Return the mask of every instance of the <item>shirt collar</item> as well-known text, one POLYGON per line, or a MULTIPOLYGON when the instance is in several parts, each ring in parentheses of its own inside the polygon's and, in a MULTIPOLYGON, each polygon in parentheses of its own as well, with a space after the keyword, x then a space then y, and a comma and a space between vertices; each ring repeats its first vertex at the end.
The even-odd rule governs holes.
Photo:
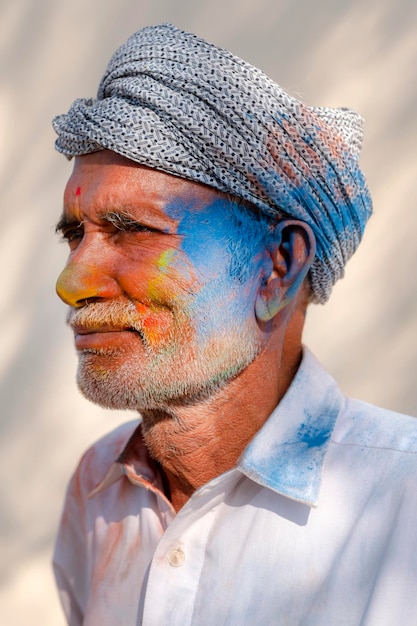
POLYGON ((304 348, 302 362, 289 388, 277 407, 243 452, 238 464, 238 469, 254 481, 292 499, 314 507, 318 506, 319 494, 325 457, 337 417, 344 402, 344 398, 334 380, 326 372, 308 349, 304 348))
MULTIPOLYGON (((325 457, 333 430, 344 399, 336 383, 323 368, 308 349, 304 347, 301 364, 289 388, 274 411, 243 452, 237 465, 237 469, 254 481, 280 494, 313 507, 317 507, 325 457)), ((104 490, 123 476, 127 477, 132 483, 163 494, 164 486, 159 464, 151 459, 146 448, 139 423, 118 459, 113 463, 105 477, 89 495, 91 497, 104 490)))
POLYGON ((88 494, 88 498, 92 498, 97 494, 106 489, 119 480, 125 475, 132 484, 144 487, 158 493, 165 499, 163 476, 159 463, 151 458, 148 452, 143 438, 141 421, 139 422, 125 445, 123 450, 116 460, 112 463, 107 473, 95 488, 88 494))

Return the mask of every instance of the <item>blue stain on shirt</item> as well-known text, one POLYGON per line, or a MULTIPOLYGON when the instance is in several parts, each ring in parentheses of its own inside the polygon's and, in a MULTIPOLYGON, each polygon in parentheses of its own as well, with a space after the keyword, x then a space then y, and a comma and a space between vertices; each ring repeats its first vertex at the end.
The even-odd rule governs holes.
POLYGON ((297 435, 297 439, 301 442, 307 445, 308 448, 316 448, 325 444, 331 435, 332 430, 328 424, 317 423, 317 421, 310 423, 302 423, 299 427, 297 435))
POLYGON ((271 415, 247 447, 239 460, 238 467, 244 474, 256 482, 294 500, 313 506, 317 506, 323 468, 332 433, 344 399, 335 382, 326 374, 313 376, 312 372, 321 371, 312 365, 314 358, 305 348, 304 357, 296 376, 287 392, 271 415), (308 409, 300 409, 300 398, 308 394, 309 400, 308 409))

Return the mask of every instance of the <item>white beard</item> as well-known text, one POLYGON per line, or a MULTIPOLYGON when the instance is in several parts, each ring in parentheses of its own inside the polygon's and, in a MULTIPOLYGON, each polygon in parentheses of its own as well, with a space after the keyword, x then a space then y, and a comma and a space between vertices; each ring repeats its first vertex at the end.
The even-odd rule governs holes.
MULTIPOLYGON (((208 399, 247 367, 258 355, 260 348, 254 328, 242 327, 242 324, 230 328, 223 334, 219 333, 200 348, 197 338, 188 337, 189 333, 184 331, 187 326, 188 319, 178 320, 182 316, 177 312, 175 324, 161 346, 147 345, 143 338, 139 341, 139 336, 133 336, 129 349, 90 349, 80 351, 77 378, 78 386, 85 397, 95 403, 108 408, 141 410, 164 409, 177 405, 188 405, 208 399)), ((98 305, 91 305, 91 311, 98 305)))

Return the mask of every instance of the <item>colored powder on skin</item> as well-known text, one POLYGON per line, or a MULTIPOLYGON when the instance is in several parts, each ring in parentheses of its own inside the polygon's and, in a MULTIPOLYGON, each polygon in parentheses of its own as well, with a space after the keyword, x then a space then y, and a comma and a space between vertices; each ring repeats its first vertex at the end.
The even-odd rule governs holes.
POLYGON ((78 186, 76 190, 76 191, 75 195, 78 196, 81 194, 81 187, 78 186))
POLYGON ((239 207, 235 207, 228 199, 218 198, 208 205, 193 207, 192 201, 177 201, 170 204, 166 209, 169 216, 179 221, 178 234, 183 237, 181 248, 195 270, 195 276, 201 287, 193 302, 194 311, 206 311, 205 315, 200 317, 200 323, 196 330, 202 340, 206 340, 208 336, 221 330, 227 332, 228 325, 244 323, 253 312, 254 269, 256 264, 256 254, 259 250, 259 237, 253 237, 254 228, 253 217, 239 207))
POLYGON ((67 301, 73 302, 74 294, 71 290, 67 290, 67 285, 79 284, 79 281, 82 280, 83 288, 84 291, 92 296, 97 293, 97 284, 100 279, 97 275, 97 270, 96 266, 88 264, 84 264, 80 275, 80 268, 70 263, 63 270, 58 278, 58 282, 61 294, 69 300, 67 301))
POLYGON ((169 266, 171 265, 176 252, 175 249, 168 249, 161 254, 157 262, 158 269, 163 273, 166 273, 169 266))
POLYGON ((158 300, 160 296, 161 288, 165 282, 166 282, 170 267, 173 263, 176 251, 175 249, 170 248, 161 253, 161 254, 157 260, 156 264, 158 271, 155 277, 147 282, 147 295, 152 300, 158 300))
POLYGON ((186 290, 183 295, 192 291, 193 284, 195 283, 193 268, 187 266, 186 260, 179 260, 176 248, 169 248, 160 254, 156 262, 157 272, 154 278, 148 281, 147 286, 147 295, 152 300, 159 300, 162 294, 166 292, 167 281, 169 280, 184 284, 184 279, 187 284, 186 290))
MULTIPOLYGON (((195 280, 193 276, 192 269, 183 261, 177 261, 178 254, 176 248, 169 248, 160 254, 156 262, 156 266, 158 270, 155 276, 147 282, 147 295, 150 300, 155 302, 166 301, 167 291, 169 294, 169 283, 173 282, 177 288, 180 284, 183 288, 183 294, 180 292, 170 294, 172 301, 181 299, 179 306, 184 309, 186 307, 189 296, 193 291, 195 280)), ((138 310, 141 315, 143 331, 147 341, 150 346, 156 346, 161 343, 161 338, 165 335, 172 321, 171 313, 167 310, 165 317, 163 306, 154 311, 147 306, 143 305, 139 305, 138 310)))
POLYGON ((169 325, 170 320, 164 319, 164 316, 160 310, 153 312, 149 307, 137 302, 136 306, 141 318, 142 331, 149 346, 154 346, 158 344, 169 325))
MULTIPOLYGON (((172 299, 173 305, 189 319, 191 326, 186 332, 195 337, 198 343, 210 351, 211 341, 216 345, 222 336, 226 346, 229 336, 236 336, 236 329, 248 328, 254 318, 254 295, 257 287, 256 254, 260 248, 259 223, 254 227, 254 216, 226 199, 217 199, 210 204, 201 206, 201 202, 194 207, 192 201, 176 200, 165 208, 167 214, 179 222, 177 233, 180 239, 178 247, 165 249, 155 261, 156 273, 147 283, 146 291, 149 301, 167 303, 167 297, 172 299)), ((153 311, 149 306, 144 306, 141 312, 143 333, 150 346, 159 346, 173 318, 167 319, 163 314, 163 307, 153 311)), ((228 371, 221 371, 219 379, 230 376, 228 371)))

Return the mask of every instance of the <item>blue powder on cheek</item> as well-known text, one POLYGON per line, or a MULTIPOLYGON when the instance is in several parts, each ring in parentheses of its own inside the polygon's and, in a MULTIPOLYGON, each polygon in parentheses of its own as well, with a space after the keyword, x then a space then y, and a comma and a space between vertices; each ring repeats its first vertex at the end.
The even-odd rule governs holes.
POLYGON ((193 306, 195 310, 205 311, 204 319, 199 326, 199 331, 202 337, 227 327, 233 323, 244 323, 254 311, 253 298, 257 275, 256 270, 256 254, 259 250, 260 228, 246 210, 237 206, 228 199, 219 198, 207 205, 194 208, 191 202, 177 201, 170 204, 166 209, 169 216, 179 221, 178 234, 183 237, 180 247, 196 271, 196 277, 201 283, 200 289, 195 295, 193 306))
POLYGON ((271 218, 244 205, 237 204, 231 200, 220 198, 205 206, 194 209, 192 202, 177 201, 169 205, 166 210, 169 215, 180 222, 178 232, 183 238, 181 248, 195 267, 202 271, 217 273, 220 268, 223 272, 226 267, 230 277, 244 283, 252 276, 255 265, 254 261, 266 244, 271 230, 271 218))
POLYGON ((220 198, 205 206, 194 209, 191 202, 176 202, 169 205, 166 210, 169 216, 179 220, 178 234, 183 236, 181 248, 195 268, 205 276, 214 278, 222 274, 228 274, 230 279, 237 279, 243 282, 248 278, 253 268, 253 260, 259 248, 259 234, 260 228, 249 215, 247 210, 236 206, 229 200, 220 198))
POLYGON ((182 236, 181 249, 196 268, 200 270, 206 268, 215 270, 219 267, 224 267, 224 258, 222 263, 222 257, 227 249, 227 241, 237 234, 232 232, 230 220, 225 217, 227 201, 219 199, 208 205, 200 208, 194 208, 192 201, 177 201, 169 205, 166 210, 169 216, 179 221, 178 234, 182 236))

